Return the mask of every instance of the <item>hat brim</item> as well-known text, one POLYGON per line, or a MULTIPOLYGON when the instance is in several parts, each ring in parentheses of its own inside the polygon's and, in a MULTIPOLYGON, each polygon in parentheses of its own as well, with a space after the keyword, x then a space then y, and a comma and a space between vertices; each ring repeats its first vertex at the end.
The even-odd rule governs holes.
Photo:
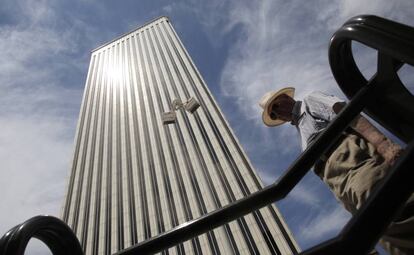
POLYGON ((293 98, 294 96, 295 88, 291 87, 287 87, 280 90, 276 92, 268 99, 263 108, 264 110, 262 114, 262 119, 265 125, 269 126, 270 127, 278 126, 285 123, 287 121, 276 118, 278 119, 271 119, 270 114, 271 110, 269 106, 276 98, 283 94, 285 94, 293 98))

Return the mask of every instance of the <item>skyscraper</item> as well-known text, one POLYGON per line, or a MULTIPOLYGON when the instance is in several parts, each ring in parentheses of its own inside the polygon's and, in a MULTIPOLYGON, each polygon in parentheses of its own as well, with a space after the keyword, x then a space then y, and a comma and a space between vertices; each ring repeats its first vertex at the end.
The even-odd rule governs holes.
MULTIPOLYGON (((167 18, 161 17, 96 49, 92 53, 76 135, 74 156, 62 218, 74 230, 87 254, 109 254, 128 247, 237 200, 261 189, 262 184, 195 66, 167 18), (194 97, 201 105, 193 114, 178 109, 175 124, 163 125, 162 114, 172 110, 174 99, 185 101, 194 97)), ((293 254, 297 246, 276 207, 271 205, 168 250, 168 254, 293 254)))

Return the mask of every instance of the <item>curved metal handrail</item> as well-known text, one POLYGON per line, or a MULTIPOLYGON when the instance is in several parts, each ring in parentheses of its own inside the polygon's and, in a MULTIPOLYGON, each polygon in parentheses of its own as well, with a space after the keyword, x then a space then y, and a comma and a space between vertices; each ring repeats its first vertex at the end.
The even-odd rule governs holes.
POLYGON ((402 83, 398 76, 397 72, 404 62, 414 66, 414 28, 399 23, 375 16, 362 15, 351 19, 344 24, 332 37, 329 52, 329 59, 332 72, 339 86, 347 97, 351 99, 359 89, 367 85, 368 81, 364 77, 359 70, 354 60, 351 47, 351 41, 357 41, 378 51, 378 67, 377 74, 371 79, 371 83, 375 83, 377 87, 381 92, 369 102, 367 102, 365 112, 390 131, 406 143, 414 139, 414 97, 406 88, 402 83))
POLYGON ((70 228, 64 222, 57 218, 52 216, 36 216, 14 227, 7 232, 0 240, 0 255, 23 255, 29 240, 33 237, 38 239, 44 242, 54 254, 81 255, 83 254, 81 246, 77 238, 70 228))

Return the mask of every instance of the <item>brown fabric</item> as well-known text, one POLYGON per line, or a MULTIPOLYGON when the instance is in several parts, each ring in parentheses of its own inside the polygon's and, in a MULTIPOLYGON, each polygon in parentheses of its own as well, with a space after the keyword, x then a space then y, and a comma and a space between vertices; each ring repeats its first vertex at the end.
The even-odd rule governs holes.
MULTIPOLYGON (((389 167, 375 150, 374 146, 358 135, 349 134, 329 157, 325 164, 321 164, 315 165, 315 172, 330 188, 337 198, 351 214, 356 212, 366 200, 372 192, 376 184, 383 179, 387 172, 389 167)), ((414 219, 413 210, 407 210, 403 219, 394 222, 380 241, 384 248, 393 255, 414 255, 414 219)), ((407 203, 407 208, 411 208, 414 203, 414 196, 413 194, 407 203)))

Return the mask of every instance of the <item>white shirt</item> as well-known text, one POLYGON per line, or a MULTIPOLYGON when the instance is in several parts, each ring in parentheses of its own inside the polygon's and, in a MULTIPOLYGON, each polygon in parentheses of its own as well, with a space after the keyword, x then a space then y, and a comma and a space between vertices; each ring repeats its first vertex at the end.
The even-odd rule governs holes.
POLYGON ((296 101, 295 105, 292 112, 293 116, 292 124, 296 126, 300 134, 302 146, 302 149, 305 150, 310 143, 316 138, 318 134, 322 132, 334 118, 336 114, 333 110, 333 104, 340 102, 345 102, 337 97, 330 95, 317 91, 311 93, 301 101, 296 101))

